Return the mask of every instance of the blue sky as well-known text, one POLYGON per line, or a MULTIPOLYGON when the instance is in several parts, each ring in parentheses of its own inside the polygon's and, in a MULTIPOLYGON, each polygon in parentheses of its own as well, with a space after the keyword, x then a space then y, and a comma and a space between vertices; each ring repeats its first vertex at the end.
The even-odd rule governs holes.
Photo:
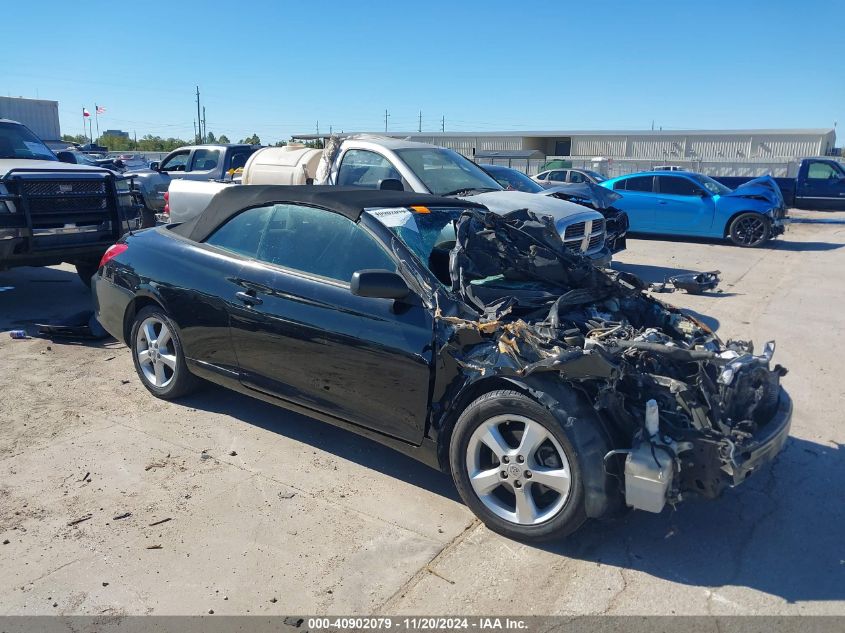
POLYGON ((0 94, 58 99, 63 133, 81 133, 80 110, 97 102, 108 109, 99 126, 190 139, 196 114, 193 91, 199 83, 209 130, 235 140, 255 132, 267 143, 315 129, 384 130, 384 108, 390 111, 390 130, 416 130, 421 109, 424 130, 439 130, 442 115, 448 131, 551 129, 648 129, 653 121, 665 130, 691 128, 831 127, 836 120, 845 126, 845 0, 690 2, 679 0, 529 2, 381 2, 263 2, 85 2, 12 0, 3 6, 4 33, 0 41, 0 94))

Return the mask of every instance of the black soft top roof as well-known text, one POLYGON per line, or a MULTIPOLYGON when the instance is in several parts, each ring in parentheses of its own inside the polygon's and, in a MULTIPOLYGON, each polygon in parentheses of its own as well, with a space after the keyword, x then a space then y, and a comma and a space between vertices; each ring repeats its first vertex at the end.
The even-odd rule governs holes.
POLYGON ((173 228, 172 231, 195 241, 203 241, 218 227, 231 217, 244 209, 278 203, 302 204, 324 208, 341 214, 356 222, 365 208, 377 207, 405 207, 416 205, 435 207, 484 208, 479 204, 455 198, 447 198, 410 192, 384 191, 364 188, 309 185, 295 186, 269 185, 241 185, 227 188, 216 194, 202 214, 173 228))

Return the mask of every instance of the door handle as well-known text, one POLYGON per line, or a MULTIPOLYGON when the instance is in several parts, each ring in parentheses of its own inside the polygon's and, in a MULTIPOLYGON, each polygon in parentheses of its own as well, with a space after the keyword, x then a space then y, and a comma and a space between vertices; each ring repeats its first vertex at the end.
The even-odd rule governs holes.
POLYGON ((263 300, 254 295, 253 293, 240 291, 235 293, 235 296, 243 302, 248 305, 259 305, 263 303, 263 300))

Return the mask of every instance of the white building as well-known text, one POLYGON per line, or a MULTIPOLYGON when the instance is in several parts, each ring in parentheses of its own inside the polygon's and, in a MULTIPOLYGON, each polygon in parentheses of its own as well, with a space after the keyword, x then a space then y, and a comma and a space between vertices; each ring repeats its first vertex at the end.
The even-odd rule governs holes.
POLYGON ((0 119, 4 118, 22 123, 31 129, 41 140, 54 141, 61 139, 58 109, 58 102, 50 100, 30 99, 19 97, 0 97, 0 119))
MULTIPOLYGON (((576 167, 589 165, 597 158, 603 158, 606 169, 611 175, 646 170, 658 165, 672 164, 716 175, 748 175, 763 171, 784 175, 789 163, 800 157, 831 154, 835 144, 835 129, 785 129, 634 131, 534 131, 417 133, 413 132, 388 132, 388 136, 435 144, 453 149, 476 161, 508 165, 534 174, 548 161, 559 159, 576 167)), ((305 140, 319 138, 311 133, 293 137, 305 140)))

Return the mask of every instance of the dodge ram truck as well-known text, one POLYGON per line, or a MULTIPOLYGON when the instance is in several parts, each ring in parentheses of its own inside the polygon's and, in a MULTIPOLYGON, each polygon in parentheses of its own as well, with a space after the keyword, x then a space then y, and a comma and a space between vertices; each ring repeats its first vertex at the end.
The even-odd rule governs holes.
POLYGON ((48 266, 66 262, 74 265, 82 281, 88 286, 105 250, 126 232, 137 226, 138 212, 130 190, 130 179, 106 169, 80 164, 63 163, 28 127, 15 121, 0 119, 0 270, 21 266, 48 266))

